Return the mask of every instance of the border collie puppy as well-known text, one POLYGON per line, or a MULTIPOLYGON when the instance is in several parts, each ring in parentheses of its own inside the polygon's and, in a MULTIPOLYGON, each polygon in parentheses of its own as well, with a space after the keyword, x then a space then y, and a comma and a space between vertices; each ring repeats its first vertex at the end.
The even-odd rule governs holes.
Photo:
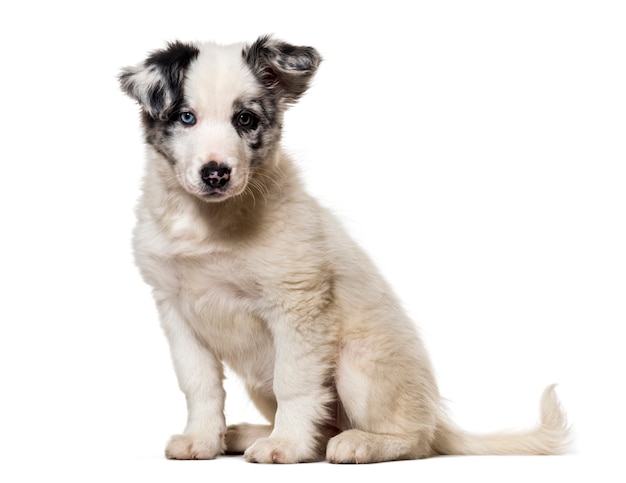
POLYGON ((446 417, 429 360, 417 330, 376 268, 330 213, 305 192, 291 160, 280 147, 284 111, 305 93, 322 59, 314 47, 294 46, 265 35, 251 44, 173 43, 151 54, 138 65, 124 69, 119 78, 123 91, 139 103, 147 150, 147 166, 134 234, 135 260, 146 282, 151 285, 181 390, 186 396, 189 417, 183 433, 172 437, 164 453, 172 459, 210 459, 224 453, 243 453, 247 461, 263 463, 296 463, 325 459, 335 463, 366 463, 427 457, 440 454, 549 454, 562 452, 569 432, 552 385, 543 393, 538 426, 528 431, 478 436, 461 431, 446 417), (227 426, 224 415, 224 363, 241 377, 254 404, 267 419, 268 425, 239 424, 227 426))

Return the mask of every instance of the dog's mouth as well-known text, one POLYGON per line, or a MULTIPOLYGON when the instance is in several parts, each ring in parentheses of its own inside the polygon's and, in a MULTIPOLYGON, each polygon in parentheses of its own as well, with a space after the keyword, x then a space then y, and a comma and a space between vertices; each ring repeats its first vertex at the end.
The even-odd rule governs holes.
POLYGON ((200 196, 207 201, 216 201, 231 196, 232 189, 234 184, 231 180, 231 168, 225 163, 219 163, 215 161, 210 161, 200 168, 200 196))
POLYGON ((208 201, 215 201, 231 196, 227 189, 219 188, 212 188, 208 189, 205 189, 203 193, 200 194, 202 198, 208 201))
POLYGON ((199 168, 177 171, 178 180, 182 187, 189 193, 206 202, 219 202, 238 195, 244 191, 247 185, 249 173, 245 170, 239 169, 236 165, 211 161, 199 168))

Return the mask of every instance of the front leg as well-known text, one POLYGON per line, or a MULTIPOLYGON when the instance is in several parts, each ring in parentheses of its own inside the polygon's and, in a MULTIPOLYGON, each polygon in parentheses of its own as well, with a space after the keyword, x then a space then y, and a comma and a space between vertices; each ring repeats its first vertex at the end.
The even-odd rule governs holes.
POLYGON ((173 362, 179 385, 186 398, 188 415, 186 426, 183 433, 172 437, 167 445, 165 453, 168 459, 212 459, 225 451, 224 436, 226 429, 224 411, 225 392, 223 386, 223 366, 209 349, 201 344, 187 323, 178 313, 175 306, 162 302, 159 306, 163 328, 168 339, 173 362))
POLYGON ((247 461, 262 463, 294 463, 321 460, 328 437, 323 432, 329 420, 329 414, 334 396, 330 381, 332 376, 333 356, 332 344, 328 340, 327 326, 320 320, 315 320, 308 323, 298 324, 280 323, 273 328, 276 353, 273 387, 278 404, 274 427, 269 437, 259 439, 245 451, 244 456, 247 461))

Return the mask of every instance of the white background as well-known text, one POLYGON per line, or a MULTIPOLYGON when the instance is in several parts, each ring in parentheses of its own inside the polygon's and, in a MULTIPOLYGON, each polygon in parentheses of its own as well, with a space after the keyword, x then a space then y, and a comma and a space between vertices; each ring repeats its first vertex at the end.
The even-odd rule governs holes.
MULTIPOLYGON (((625 416, 623 327, 626 317, 626 17, 620 1, 322 2, 153 0, 148 2, 4 2, 0 10, 1 115, 0 172, 0 481, 29 481, 52 477, 65 481, 212 481, 218 478, 266 480, 396 478, 430 482, 475 478, 485 481, 566 481, 578 475, 593 481, 623 481, 625 416), (360 467, 319 464, 273 467, 246 464, 239 456, 204 462, 174 462, 163 459, 165 441, 185 425, 185 403, 177 385, 149 291, 140 279, 130 254, 130 235, 144 162, 136 105, 121 93, 115 80, 120 67, 137 62, 169 40, 251 41, 267 32, 296 44, 315 45, 325 58, 311 91, 287 116, 284 144, 298 161, 309 190, 335 211, 392 283, 421 330, 454 419, 467 429, 481 431, 528 426, 535 421, 539 396, 544 386, 555 381, 577 435, 572 454, 562 457, 452 457, 360 467)), ((258 419, 235 379, 228 377, 228 422, 258 419)))

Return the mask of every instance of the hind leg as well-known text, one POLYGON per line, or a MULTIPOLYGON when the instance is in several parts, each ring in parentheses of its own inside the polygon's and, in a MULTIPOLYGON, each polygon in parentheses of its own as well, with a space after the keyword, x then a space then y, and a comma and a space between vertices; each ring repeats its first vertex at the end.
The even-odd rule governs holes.
POLYGON ((274 426, 268 425, 259 425, 244 423, 241 424, 229 425, 225 437, 226 449, 226 453, 233 454, 242 454, 256 441, 261 438, 269 437, 274 426))
POLYGON ((421 448, 416 434, 378 434, 355 429, 351 429, 343 432, 331 439, 328 444, 326 458, 330 463, 371 463, 396 460, 420 458, 426 456, 421 448))
POLYGON ((252 401, 261 414, 272 424, 262 425, 242 423, 241 424, 229 425, 225 436, 226 452, 232 454, 241 454, 257 440, 261 438, 269 437, 273 429, 273 424, 277 406, 276 399, 255 389, 248 388, 248 393, 252 401))
POLYGON ((369 463, 394 460, 423 458, 432 455, 431 445, 434 435, 437 410, 437 392, 429 365, 416 339, 408 346, 406 340, 394 341, 385 336, 388 340, 372 339, 351 340, 343 344, 339 357, 336 381, 337 391, 350 422, 350 428, 331 439, 327 445, 326 460, 335 463, 369 463), (393 347, 393 351, 381 351, 383 347, 393 347))

